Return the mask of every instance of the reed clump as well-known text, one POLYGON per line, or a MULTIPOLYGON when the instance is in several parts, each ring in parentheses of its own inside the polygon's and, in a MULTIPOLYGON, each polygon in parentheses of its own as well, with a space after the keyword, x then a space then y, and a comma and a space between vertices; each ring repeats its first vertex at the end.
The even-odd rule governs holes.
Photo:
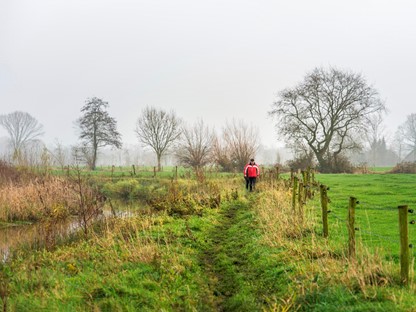
POLYGON ((6 222, 23 221, 33 222, 43 220, 49 217, 54 217, 54 219, 64 219, 72 214, 76 214, 79 209, 80 195, 78 189, 74 183, 61 177, 51 177, 36 177, 22 183, 18 182, 10 181, 0 187, 0 221, 6 222))

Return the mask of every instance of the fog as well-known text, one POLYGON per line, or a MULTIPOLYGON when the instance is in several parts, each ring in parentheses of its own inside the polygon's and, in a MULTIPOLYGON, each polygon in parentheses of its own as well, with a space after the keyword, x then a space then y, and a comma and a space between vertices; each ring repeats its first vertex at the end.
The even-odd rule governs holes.
MULTIPOLYGON (((259 128, 262 143, 267 147, 283 146, 285 142, 279 142, 268 114, 278 92, 301 81, 307 72, 318 66, 331 66, 360 73, 378 90, 389 111, 385 118, 386 136, 391 137, 398 125, 404 122, 407 115, 414 111, 413 92, 416 75, 416 18, 416 3, 409 1, 306 1, 231 1, 159 0, 149 1, 71 0, 0 0, 0 115, 19 110, 28 112, 44 125, 45 134, 43 140, 49 145, 57 139, 66 145, 75 144, 77 138, 73 123, 80 115, 80 110, 87 98, 96 96, 110 103, 109 114, 116 118, 125 144, 138 144, 133 129, 142 109, 147 105, 173 111, 188 123, 202 117, 207 124, 220 129, 229 119, 241 119, 259 128)), ((8 135, 0 128, 0 138, 8 135)))

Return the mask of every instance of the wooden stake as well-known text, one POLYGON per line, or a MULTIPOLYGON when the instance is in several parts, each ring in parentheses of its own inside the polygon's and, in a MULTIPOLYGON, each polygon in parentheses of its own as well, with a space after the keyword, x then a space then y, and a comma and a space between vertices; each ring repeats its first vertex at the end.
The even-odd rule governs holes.
POLYGON ((350 197, 349 203, 348 214, 348 223, 349 243, 349 257, 350 259, 354 259, 356 258, 356 254, 355 233, 355 210, 357 202, 357 199, 354 197, 350 197))
POLYGON ((328 201, 327 190, 327 186, 323 185, 320 185, 321 204, 322 210, 323 233, 323 235, 326 239, 328 236, 328 201))
POLYGON ((400 239, 400 254, 401 276, 401 280, 404 285, 409 285, 409 270, 410 254, 409 250, 408 227, 408 206, 404 205, 402 206, 398 206, 399 212, 399 217, 400 239))
POLYGON ((302 195, 304 187, 303 182, 299 182, 298 200, 299 216, 300 221, 301 225, 303 221, 303 200, 302 195))
POLYGON ((293 212, 296 212, 296 194, 298 187, 298 179, 299 178, 295 177, 293 179, 293 185, 292 202, 292 206, 293 212))

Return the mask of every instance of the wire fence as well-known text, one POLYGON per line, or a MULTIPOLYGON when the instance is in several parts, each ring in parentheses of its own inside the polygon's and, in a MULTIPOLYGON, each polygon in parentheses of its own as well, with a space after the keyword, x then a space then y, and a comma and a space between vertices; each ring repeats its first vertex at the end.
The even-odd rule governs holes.
MULTIPOLYGON (((415 241, 416 235, 416 226, 412 227, 416 222, 412 216, 414 216, 414 211, 406 206, 397 207, 393 207, 378 205, 366 200, 360 200, 350 197, 350 203, 346 202, 345 205, 339 202, 333 204, 327 195, 329 188, 315 181, 312 174, 312 181, 308 179, 311 174, 299 173, 292 173, 289 185, 292 189, 292 199, 293 211, 296 211, 296 205, 304 205, 309 194, 313 194, 320 190, 321 197, 323 233, 324 237, 328 237, 329 227, 334 221, 341 224, 345 224, 345 228, 348 232, 348 240, 349 252, 355 256, 355 238, 359 239, 363 244, 369 247, 375 247, 383 249, 390 258, 400 257, 401 275, 403 270, 403 266, 408 266, 412 263, 411 258, 416 258, 416 251, 412 242, 415 241), (314 190, 310 192, 303 192, 299 185, 314 190), (351 200, 355 201, 352 209, 351 205, 351 200), (406 208, 405 212, 398 208, 406 208), (353 245, 354 253, 350 252, 353 245), (404 262, 404 258, 409 258, 404 262)), ((404 278, 402 274, 402 281, 408 281, 409 277, 404 278)), ((340 236, 346 235, 337 230, 340 236)))

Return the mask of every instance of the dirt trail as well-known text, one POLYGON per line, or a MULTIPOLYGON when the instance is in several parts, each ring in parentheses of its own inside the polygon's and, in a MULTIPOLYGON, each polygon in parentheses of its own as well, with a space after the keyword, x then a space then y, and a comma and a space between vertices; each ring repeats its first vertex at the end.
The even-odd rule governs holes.
POLYGON ((223 208, 219 216, 218 223, 210 232, 207 238, 209 247, 203 252, 202 261, 206 273, 209 279, 210 283, 209 287, 211 291, 210 298, 211 304, 215 311, 241 311, 241 307, 230 305, 229 300, 240 290, 244 283, 241 270, 245 257, 242 253, 242 248, 245 244, 245 237, 243 232, 241 235, 236 235, 235 231, 240 226, 238 218, 241 210, 248 208, 238 203, 223 208))

